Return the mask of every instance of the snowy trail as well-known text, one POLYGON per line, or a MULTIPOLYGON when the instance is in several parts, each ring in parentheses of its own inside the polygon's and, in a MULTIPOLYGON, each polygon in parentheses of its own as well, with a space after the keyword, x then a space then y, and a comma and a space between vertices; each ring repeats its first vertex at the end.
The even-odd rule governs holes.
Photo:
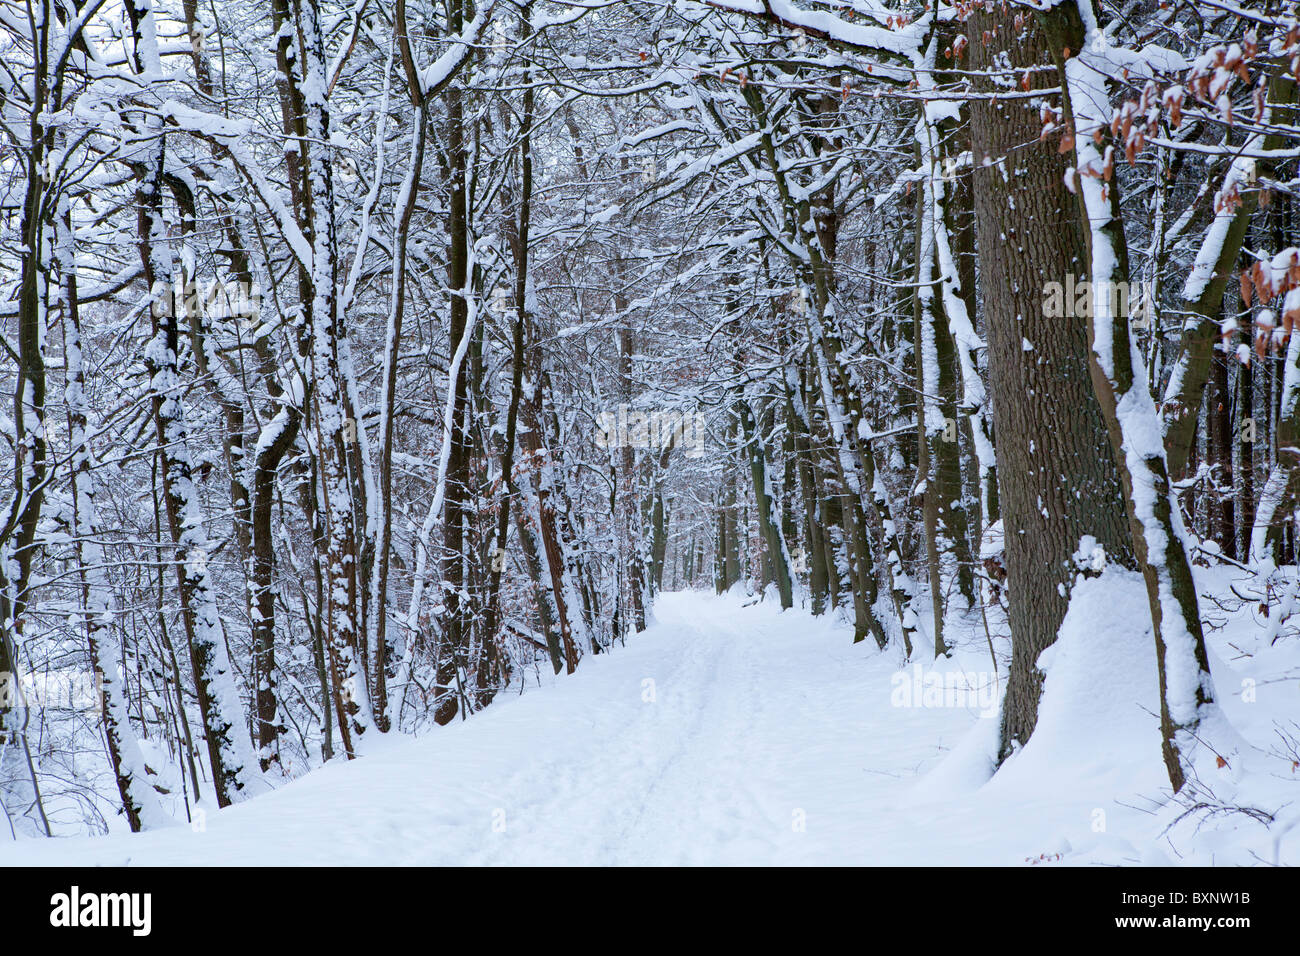
MULTIPOLYGON (((658 623, 611 654, 586 659, 573 677, 550 679, 465 721, 412 740, 383 741, 378 750, 351 764, 338 761, 243 805, 208 814, 201 833, 183 825, 139 835, 0 844, 0 864, 206 865, 210 864, 751 864, 1015 863, 1087 841, 1089 814, 1097 805, 1111 806, 1117 823, 1125 812, 1101 781, 1093 794, 1075 782, 1041 793, 963 787, 961 769, 921 779, 981 719, 970 709, 894 708, 889 691, 901 661, 866 644, 852 645, 842 627, 795 610, 781 615, 769 604, 743 608, 738 598, 669 593, 657 604, 658 623)), ((1093 840, 1091 845, 1135 862, 1131 844, 1117 837, 1093 840)))

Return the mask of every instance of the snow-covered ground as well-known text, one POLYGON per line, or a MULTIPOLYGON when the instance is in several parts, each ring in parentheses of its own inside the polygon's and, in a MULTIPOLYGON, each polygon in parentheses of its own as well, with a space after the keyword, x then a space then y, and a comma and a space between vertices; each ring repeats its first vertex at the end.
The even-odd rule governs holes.
MULTIPOLYGON (((1086 584, 1047 660, 1048 683, 1037 731, 1029 745, 989 779, 997 722, 990 686, 988 641, 978 614, 953 624, 959 653, 939 671, 850 640, 844 626, 735 595, 663 594, 651 629, 612 653, 584 660, 576 675, 543 681, 465 721, 412 739, 384 741, 354 763, 337 761, 249 802, 207 815, 202 828, 181 825, 147 834, 0 843, 0 864, 200 865, 204 864, 1087 864, 1300 862, 1300 826, 1277 839, 1300 796, 1287 764, 1252 792, 1281 815, 1271 829, 1243 814, 1197 815, 1164 832, 1176 818, 1160 758, 1154 661, 1149 637, 1133 627, 1147 615, 1140 581, 1108 578, 1086 584), (942 700, 923 693, 932 674, 976 672, 973 691, 942 700)), ((1253 743, 1267 749, 1275 713, 1298 715, 1294 674, 1287 680, 1262 680, 1250 705, 1228 702, 1229 714, 1253 743), (1279 696, 1277 708, 1266 708, 1269 687, 1279 696)), ((1216 659, 1216 680, 1234 690, 1241 674, 1216 659)))

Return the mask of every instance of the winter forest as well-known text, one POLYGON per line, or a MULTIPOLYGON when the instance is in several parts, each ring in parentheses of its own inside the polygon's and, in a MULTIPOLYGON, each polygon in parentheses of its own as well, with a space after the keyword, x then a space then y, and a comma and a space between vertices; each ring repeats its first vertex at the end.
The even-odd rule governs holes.
POLYGON ((0 0, 0 384, 0 684, 0 861, 321 862, 1004 862, 1296 864, 1300 856, 1300 328, 1300 10, 1284 0, 0 0))

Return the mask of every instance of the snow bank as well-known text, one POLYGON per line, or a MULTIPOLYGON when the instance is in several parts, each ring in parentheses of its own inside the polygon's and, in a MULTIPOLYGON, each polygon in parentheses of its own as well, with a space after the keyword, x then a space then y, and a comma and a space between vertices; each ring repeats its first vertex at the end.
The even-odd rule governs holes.
POLYGON ((1025 748, 1009 758, 989 786, 994 792, 1043 792, 1112 794, 1123 787, 1157 791, 1168 784, 1160 749, 1158 674, 1145 585, 1141 575, 1109 565, 1100 577, 1085 579, 1076 586, 1056 643, 1041 653, 1037 666, 1047 674, 1037 724, 1025 748))

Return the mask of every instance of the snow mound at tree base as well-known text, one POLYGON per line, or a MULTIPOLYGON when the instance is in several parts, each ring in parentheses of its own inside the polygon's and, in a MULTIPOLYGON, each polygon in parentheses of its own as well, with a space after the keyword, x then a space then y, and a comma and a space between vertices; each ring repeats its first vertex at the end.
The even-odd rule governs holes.
MULTIPOLYGON (((1138 573, 1110 566, 1099 576, 1078 583, 1056 641, 1037 661, 1046 678, 1036 727, 1029 742, 997 768, 998 721, 977 721, 953 750, 914 789, 926 801, 965 792, 969 801, 989 815, 1038 813, 1038 829, 1059 827, 1059 836, 1044 843, 1041 856, 1027 861, 1127 865, 1256 865, 1292 862, 1300 851, 1300 782, 1283 757, 1266 750, 1274 721, 1286 720, 1286 702, 1260 689, 1258 702, 1243 703, 1239 687, 1278 687, 1274 666, 1260 670, 1263 656, 1248 655, 1236 668, 1219 656, 1245 643, 1233 629, 1210 631, 1211 663, 1220 705, 1212 709, 1192 763, 1195 776, 1178 795, 1172 793, 1161 753, 1159 682, 1150 614, 1143 578, 1138 573), (1237 724, 1252 731, 1247 740, 1239 734, 1237 724), (1216 751, 1229 758, 1219 766, 1216 751)), ((1236 629, 1252 634, 1259 626, 1243 620, 1236 629)))
POLYGON ((1147 595, 1141 575, 1111 566, 1100 575, 1077 583, 1055 644, 1043 651, 1037 663, 1046 676, 1035 730, 1024 748, 1007 759, 989 785, 990 790, 1087 791, 1110 793, 1119 785, 1169 789, 1161 754, 1158 672, 1147 595))
POLYGON ((1026 793, 1044 797, 1094 792, 1100 795, 1132 789, 1135 779, 1154 791, 1167 786, 1160 749, 1158 676, 1145 587, 1139 574, 1111 567, 1100 576, 1078 583, 1056 643, 1041 653, 1037 666, 1047 675, 1036 728, 1028 744, 998 767, 996 761, 1000 738, 1000 720, 979 721, 937 768, 928 774, 918 789, 927 793, 975 790, 1002 798, 1026 793))

